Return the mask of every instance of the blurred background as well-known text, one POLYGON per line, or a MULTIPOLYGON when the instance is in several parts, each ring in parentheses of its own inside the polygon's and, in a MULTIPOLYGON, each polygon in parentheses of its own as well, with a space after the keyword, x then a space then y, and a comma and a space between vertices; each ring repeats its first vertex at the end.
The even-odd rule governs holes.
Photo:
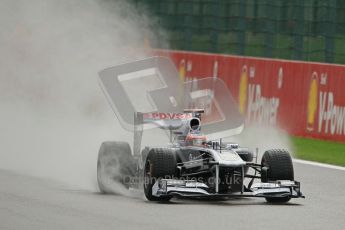
MULTIPOLYGON (((146 7, 150 13, 157 17, 161 26, 166 30, 170 48, 181 50, 213 52, 217 53, 264 57, 335 63, 345 63, 345 2, 340 0, 210 0, 167 0, 163 1, 155 0, 132 0, 137 8, 146 7)), ((164 48, 163 44, 157 45, 164 48)))

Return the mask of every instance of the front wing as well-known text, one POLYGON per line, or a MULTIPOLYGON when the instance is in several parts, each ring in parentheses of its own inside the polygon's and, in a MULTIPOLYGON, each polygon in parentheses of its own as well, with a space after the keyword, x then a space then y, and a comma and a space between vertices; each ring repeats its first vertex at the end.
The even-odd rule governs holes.
POLYGON ((157 197, 172 196, 203 198, 210 197, 208 198, 227 197, 267 197, 286 197, 288 196, 292 198, 304 198, 304 197, 300 190, 300 183, 296 181, 275 181, 264 183, 254 183, 250 189, 246 188, 241 192, 231 193, 217 193, 212 191, 205 183, 201 183, 196 181, 188 180, 164 179, 160 179, 155 182, 152 188, 152 195, 157 197))

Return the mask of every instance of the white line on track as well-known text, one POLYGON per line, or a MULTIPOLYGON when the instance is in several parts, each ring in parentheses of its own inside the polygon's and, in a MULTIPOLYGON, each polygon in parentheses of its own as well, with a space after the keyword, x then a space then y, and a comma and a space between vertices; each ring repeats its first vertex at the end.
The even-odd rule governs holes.
POLYGON ((304 164, 316 166, 321 167, 332 169, 340 170, 345 171, 345 167, 332 165, 330 164, 319 163, 317 162, 309 161, 297 159, 293 159, 293 162, 304 164))

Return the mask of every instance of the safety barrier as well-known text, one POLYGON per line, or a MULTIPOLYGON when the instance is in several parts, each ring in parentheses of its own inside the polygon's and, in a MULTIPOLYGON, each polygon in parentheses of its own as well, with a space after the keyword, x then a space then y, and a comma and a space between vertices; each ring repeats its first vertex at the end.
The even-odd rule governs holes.
POLYGON ((340 141, 345 141, 345 65, 339 65, 270 59, 243 57, 239 56, 221 55, 192 52, 159 50, 156 54, 170 57, 177 66, 181 78, 192 78, 215 77, 220 78, 225 81, 238 103, 240 111, 246 116, 246 121, 275 126, 285 129, 289 133, 293 135, 340 141))

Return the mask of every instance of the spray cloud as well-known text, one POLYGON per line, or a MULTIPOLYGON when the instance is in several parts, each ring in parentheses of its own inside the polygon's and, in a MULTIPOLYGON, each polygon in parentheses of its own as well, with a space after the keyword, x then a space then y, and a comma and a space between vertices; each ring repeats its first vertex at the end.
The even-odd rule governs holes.
POLYGON ((1 0, 0 5, 0 91, 0 168, 13 170, 32 175, 56 179, 82 188, 96 190, 96 164, 99 145, 103 140, 129 139, 131 134, 122 132, 97 83, 97 73, 101 69, 131 60, 145 57, 145 52, 141 51, 147 38, 151 44, 164 41, 163 33, 158 30, 156 24, 144 13, 125 1, 115 0, 75 0, 71 1, 39 0, 1 0))

